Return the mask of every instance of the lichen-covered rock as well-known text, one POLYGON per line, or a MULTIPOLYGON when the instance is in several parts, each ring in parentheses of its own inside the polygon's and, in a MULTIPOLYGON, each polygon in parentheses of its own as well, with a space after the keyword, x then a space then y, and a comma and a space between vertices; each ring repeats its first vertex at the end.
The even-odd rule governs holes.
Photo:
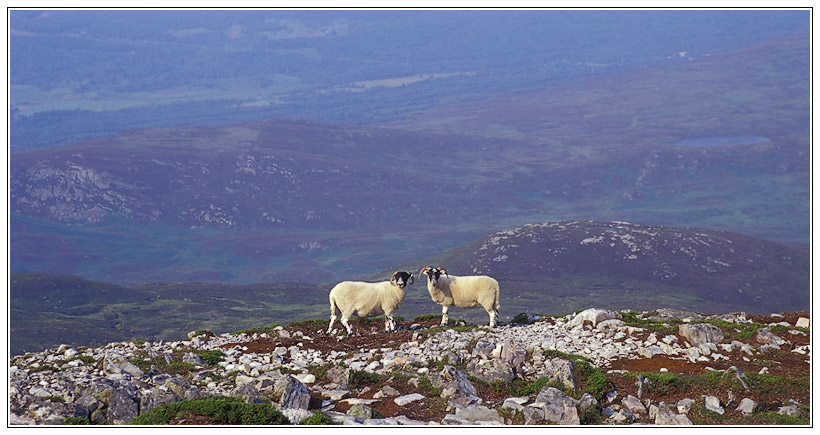
POLYGON ((646 408, 642 402, 639 399, 629 394, 626 398, 622 399, 622 405, 628 409, 634 414, 645 414, 648 412, 646 408))
POLYGON ((495 358, 491 359, 474 359, 467 363, 467 372, 472 375, 490 382, 495 381, 512 381, 515 377, 515 373, 511 365, 503 360, 495 358))
POLYGON ((534 404, 541 404, 540 408, 544 420, 562 425, 569 424, 580 424, 580 420, 575 400, 565 394, 561 391, 553 387, 546 387, 537 394, 534 404))
POLYGON ((111 391, 109 398, 107 414, 108 420, 116 424, 124 424, 139 415, 139 406, 136 397, 125 388, 117 388, 111 391))
POLYGON ((539 371, 539 375, 549 378, 550 382, 555 382, 568 388, 572 389, 576 389, 575 370, 575 364, 570 360, 559 358, 553 358, 545 361, 539 371))
POLYGON ((441 371, 432 375, 431 383, 435 386, 442 388, 441 397, 446 398, 456 406, 464 407, 474 403, 479 403, 481 400, 476 391, 475 387, 467 378, 466 372, 449 365, 445 365, 441 371))
POLYGON ((274 389, 274 396, 279 398, 278 403, 281 408, 286 408, 307 409, 310 401, 310 392, 303 384, 291 375, 286 375, 277 380, 274 389))
POLYGON ((719 400, 716 396, 707 395, 705 398, 705 408, 711 411, 716 412, 722 415, 725 413, 725 409, 721 405, 719 400))
POLYGON ((504 421, 497 411, 482 405, 475 404, 465 407, 456 409, 455 416, 473 422, 492 422, 503 423, 504 421))
POLYGON ((614 319, 622 319, 622 315, 616 311, 593 308, 578 313, 570 322, 570 327, 578 327, 588 323, 594 328, 601 322, 614 319))
POLYGON ((721 329, 717 326, 705 323, 699 324, 683 324, 679 325, 679 334, 685 338, 692 346, 698 346, 704 343, 718 343, 723 339, 724 335, 721 329))
POLYGON ((758 405, 755 401, 749 398, 743 398, 740 402, 736 409, 736 410, 741 412, 744 415, 749 415, 755 412, 758 405))

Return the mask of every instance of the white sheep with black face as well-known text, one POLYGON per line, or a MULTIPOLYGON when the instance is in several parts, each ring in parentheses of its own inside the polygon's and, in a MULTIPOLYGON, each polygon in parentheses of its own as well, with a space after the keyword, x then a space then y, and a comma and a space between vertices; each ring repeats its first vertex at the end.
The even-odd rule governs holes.
POLYGON ((440 267, 424 267, 418 276, 427 275, 428 279, 428 291, 433 301, 442 306, 442 316, 441 325, 446 325, 448 321, 448 311, 450 306, 461 308, 470 308, 480 305, 489 313, 489 327, 496 327, 498 311, 500 307, 499 296, 499 283, 491 277, 482 275, 472 276, 449 276, 445 269, 440 267))
POLYGON ((348 321, 353 314, 362 317, 385 315, 385 331, 395 331, 396 323, 393 317, 393 312, 399 308, 406 294, 406 285, 413 285, 414 278, 412 273, 404 271, 397 271, 392 276, 390 281, 386 281, 373 283, 357 281, 344 281, 337 284, 329 293, 330 311, 330 322, 327 332, 331 333, 337 314, 341 314, 341 322, 349 334, 353 333, 348 321))

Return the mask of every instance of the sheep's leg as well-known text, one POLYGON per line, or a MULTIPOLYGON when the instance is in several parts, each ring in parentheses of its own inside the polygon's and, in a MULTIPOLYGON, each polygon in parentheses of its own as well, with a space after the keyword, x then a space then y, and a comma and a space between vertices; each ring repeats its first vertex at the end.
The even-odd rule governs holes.
POLYGON ((496 327, 497 323, 497 311, 495 310, 490 310, 488 311, 490 319, 489 325, 490 329, 496 327))
POLYGON ((395 329, 395 323, 394 319, 392 315, 385 315, 385 332, 394 331, 395 329))
POLYGON ((337 318, 337 316, 333 313, 331 313, 328 330, 327 331, 328 334, 330 334, 332 330, 334 323, 337 318))
POLYGON ((348 319, 344 317, 342 317, 341 320, 342 325, 345 327, 348 333, 348 335, 352 335, 352 329, 348 322, 348 319))
POLYGON ((448 312, 449 306, 443 304, 442 309, 442 315, 441 326, 446 326, 448 323, 448 312))

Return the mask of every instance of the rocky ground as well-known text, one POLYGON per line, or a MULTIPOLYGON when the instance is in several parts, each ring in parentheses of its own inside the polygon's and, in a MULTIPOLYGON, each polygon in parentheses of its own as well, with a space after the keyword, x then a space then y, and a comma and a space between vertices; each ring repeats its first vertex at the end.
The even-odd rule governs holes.
MULTIPOLYGON (((323 333, 328 322, 319 320, 222 335, 196 330, 184 342, 115 342, 99 348, 75 348, 65 345, 39 353, 13 357, 9 371, 10 424, 17 425, 50 424, 125 424, 174 404, 227 396, 278 410, 292 423, 322 421, 328 423, 405 425, 653 424, 810 425, 810 327, 807 313, 786 313, 752 317, 743 313, 710 316, 665 309, 639 313, 591 309, 560 317, 517 316, 512 323, 492 329, 456 323, 440 328, 438 315, 400 321, 398 332, 384 333, 381 319, 354 320, 354 336, 323 333)), ((188 411, 173 415, 162 424, 225 424, 218 416, 188 411)))

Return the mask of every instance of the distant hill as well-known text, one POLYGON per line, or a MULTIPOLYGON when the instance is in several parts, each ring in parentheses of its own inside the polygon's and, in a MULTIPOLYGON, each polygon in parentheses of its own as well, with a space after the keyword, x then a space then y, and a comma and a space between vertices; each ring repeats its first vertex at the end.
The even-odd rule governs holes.
MULTIPOLYGON (((810 266, 808 249, 764 240, 735 233, 704 229, 639 225, 620 222, 564 221, 533 224, 494 233, 470 242, 437 256, 396 267, 417 273, 422 266, 441 266, 454 275, 487 274, 499 280, 502 288, 502 313, 512 316, 520 312, 550 313, 571 311, 590 304, 613 309, 672 307, 703 312, 740 311, 756 314, 809 309, 810 291, 810 266)), ((421 290, 412 297, 423 302, 427 296, 425 290, 421 290)), ((471 318, 486 316, 481 309, 478 314, 470 313, 471 318)))
POLYGON ((278 323, 285 324, 294 320, 326 317, 327 308, 327 289, 311 284, 286 283, 239 286, 214 283, 154 283, 133 287, 127 287, 87 280, 76 276, 29 274, 13 274, 10 278, 10 350, 13 355, 61 344, 89 345, 114 341, 141 340, 166 340, 178 338, 195 329, 209 329, 220 333, 236 331, 278 323))
POLYGON ((11 270, 16 273, 62 273, 126 285, 157 281, 218 281, 239 284, 286 281, 323 282, 359 277, 414 259, 432 256, 489 233, 534 222, 583 219, 711 228, 804 245, 810 243, 809 38, 802 33, 742 50, 595 80, 465 105, 450 105, 418 114, 408 122, 379 128, 338 126, 310 122, 273 120, 225 126, 133 130, 103 139, 60 148, 10 152, 11 270))
MULTIPOLYGON (((488 274, 498 279, 502 288, 500 320, 506 322, 519 313, 544 314, 564 313, 590 306, 615 309, 653 309, 665 307, 709 313, 744 311, 751 314, 809 310, 810 289, 809 253, 807 249, 728 232, 702 229, 638 225, 619 222, 565 221, 534 224, 490 234, 439 255, 405 264, 370 276, 369 281, 387 280, 394 270, 406 269, 416 274, 425 265, 443 266, 453 275, 488 274)), ((15 354, 65 343, 81 345, 111 341, 172 339, 197 328, 221 333, 328 316, 327 294, 334 283, 320 284, 289 283, 238 285, 196 282, 154 283, 125 287, 61 275, 14 274, 10 281, 10 319, 11 351, 15 354)), ((440 307, 429 299, 425 278, 417 278, 397 315, 410 319, 420 314, 440 313, 440 307)), ((451 309, 451 317, 481 324, 489 319, 483 309, 451 309)))

